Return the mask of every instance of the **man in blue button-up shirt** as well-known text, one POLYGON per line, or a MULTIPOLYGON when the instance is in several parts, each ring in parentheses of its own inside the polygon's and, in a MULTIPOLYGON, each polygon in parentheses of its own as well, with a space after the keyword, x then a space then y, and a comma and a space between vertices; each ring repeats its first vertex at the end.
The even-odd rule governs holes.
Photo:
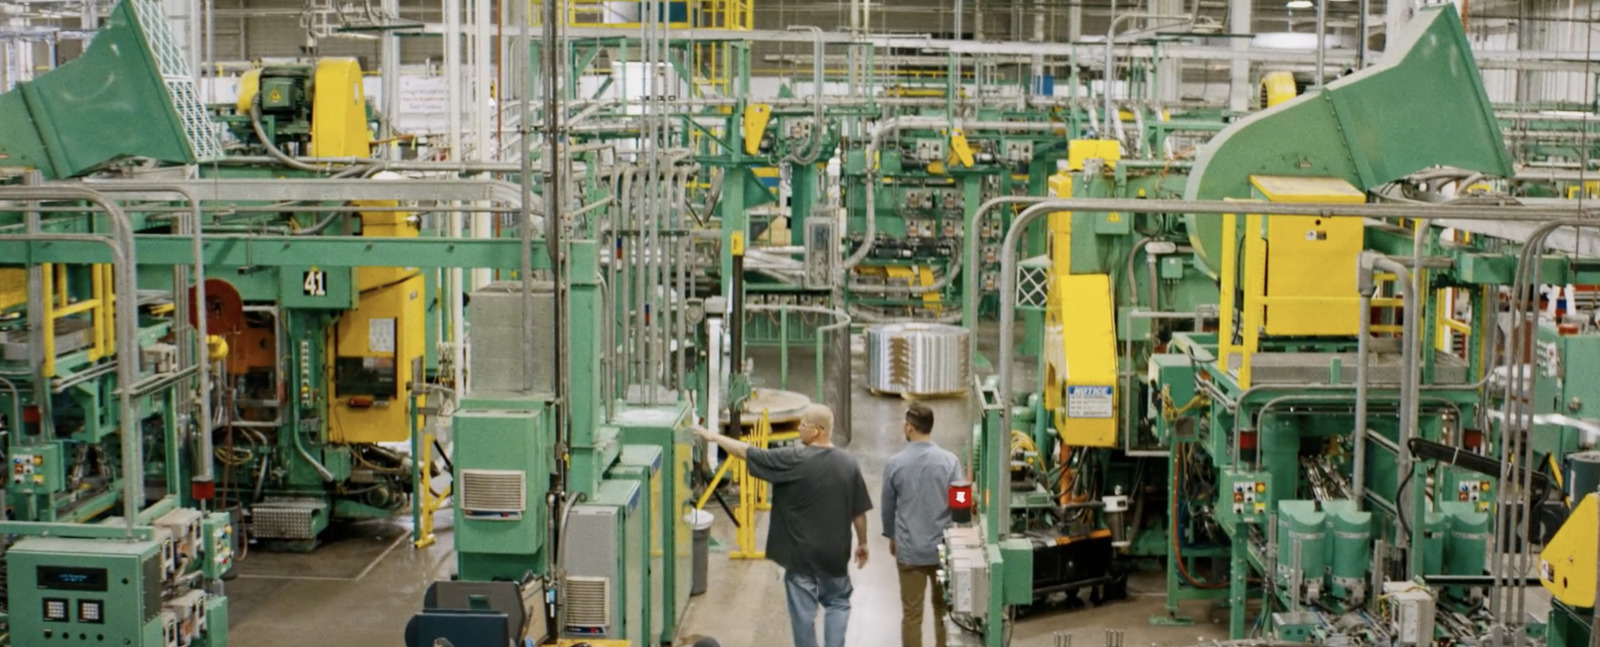
POLYGON ((882 505, 882 526, 898 565, 903 614, 902 627, 902 647, 921 647, 924 603, 924 593, 932 583, 936 647, 946 647, 944 619, 947 610, 942 589, 937 580, 938 554, 944 531, 952 524, 947 499, 949 487, 963 478, 960 462, 954 454, 937 446, 931 439, 934 421, 933 411, 923 403, 912 403, 907 409, 904 430, 908 445, 888 461, 883 478, 882 505))

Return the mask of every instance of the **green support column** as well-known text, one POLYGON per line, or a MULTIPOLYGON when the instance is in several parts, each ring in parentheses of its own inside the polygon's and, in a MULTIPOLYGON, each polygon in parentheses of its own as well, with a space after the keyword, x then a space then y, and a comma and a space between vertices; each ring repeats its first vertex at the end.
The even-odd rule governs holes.
MULTIPOLYGON (((1235 524, 1231 534, 1232 539, 1231 544, 1229 596, 1230 637, 1234 639, 1244 639, 1246 630, 1246 600, 1248 592, 1248 574, 1250 566, 1248 559, 1248 530, 1245 524, 1235 524)), ((1270 573, 1263 577, 1274 577, 1270 573)))
POLYGON ((985 647, 1007 647, 1005 619, 1005 601, 1003 593, 1006 589, 1005 575, 1006 571, 999 545, 990 543, 985 546, 990 575, 990 588, 988 598, 988 622, 985 627, 984 638, 985 647))
MULTIPOLYGON (((1170 546, 1166 552, 1166 568, 1165 568, 1167 592, 1164 616, 1153 616, 1150 620, 1152 625, 1161 626, 1188 626, 1193 624, 1193 619, 1180 614, 1179 602, 1184 598, 1181 594, 1181 583, 1179 577, 1178 552, 1170 546)), ((1168 455, 1167 467, 1168 471, 1166 481, 1172 484, 1177 468, 1176 461, 1180 451, 1180 443, 1174 439, 1172 451, 1168 455)), ((1166 523, 1167 538, 1182 530, 1175 527, 1178 522, 1177 518, 1169 516, 1166 523)))
POLYGON ((790 164, 790 215, 791 245, 805 245, 804 230, 806 221, 814 207, 816 201, 818 170, 818 164, 790 164))
POLYGON ((596 244, 592 241, 572 241, 568 248, 570 289, 568 293, 570 318, 575 324, 568 327, 567 351, 570 359, 567 386, 567 403, 571 434, 569 490, 593 494, 606 469, 620 450, 615 440, 616 429, 599 427, 600 400, 599 331, 584 323, 602 320, 603 313, 599 290, 599 274, 596 244))
MULTIPOLYGON (((748 218, 746 210, 745 185, 744 181, 727 181, 723 183, 722 195, 718 204, 718 212, 721 219, 723 248, 720 255, 720 281, 722 294, 730 296, 733 261, 731 249, 726 246, 735 231, 748 238, 748 218)), ((743 156, 735 154, 735 158, 743 156)))
MULTIPOLYGON (((981 288, 982 266, 963 268, 962 325, 969 330, 975 331, 984 300, 981 288)), ((981 232, 973 226, 978 209, 981 205, 981 178, 975 175, 965 175, 960 180, 963 199, 964 227, 966 234, 963 245, 981 245, 981 232)), ((973 358, 975 365, 982 367, 985 363, 975 352, 973 358)))

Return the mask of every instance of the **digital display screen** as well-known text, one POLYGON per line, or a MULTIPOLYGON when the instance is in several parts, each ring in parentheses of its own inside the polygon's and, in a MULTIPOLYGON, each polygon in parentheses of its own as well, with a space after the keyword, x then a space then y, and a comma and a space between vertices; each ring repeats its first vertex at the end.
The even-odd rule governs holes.
POLYGON ((106 569, 58 566, 37 566, 37 573, 38 588, 56 590, 87 591, 106 591, 108 578, 106 569))

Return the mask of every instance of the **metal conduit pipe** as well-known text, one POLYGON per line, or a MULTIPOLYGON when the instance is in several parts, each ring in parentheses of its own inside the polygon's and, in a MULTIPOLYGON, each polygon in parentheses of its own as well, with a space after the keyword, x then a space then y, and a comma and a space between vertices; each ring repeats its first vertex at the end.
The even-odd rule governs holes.
POLYGON ((1112 85, 1114 77, 1114 48, 1116 40, 1116 30, 1123 21, 1131 18, 1170 19, 1178 21, 1154 27, 1147 27, 1145 31, 1167 27, 1194 24, 1193 16, 1140 12, 1130 12, 1116 17, 1109 24, 1105 38, 1104 57, 1104 86, 1102 90, 1106 123, 1104 132, 1111 132, 1113 123, 1112 118, 1115 114, 1112 102, 1112 85))
MULTIPOLYGON (((1414 469, 1408 444, 1410 439, 1417 436, 1420 410, 1418 397, 1420 372, 1415 365, 1420 351, 1416 342, 1418 325, 1416 277, 1406 266, 1374 252, 1367 251, 1362 254, 1357 266, 1394 273, 1398 278, 1396 282, 1401 288, 1404 312, 1402 330, 1402 354, 1400 403, 1401 413, 1398 441, 1401 447, 1400 462, 1402 469, 1414 469)), ((1405 511, 1408 518, 1419 519, 1416 515, 1415 496, 1400 500, 1403 493, 1396 492, 1396 506, 1405 511)), ((1402 534, 1397 543, 1398 548, 1408 548, 1411 538, 1402 534)), ((1425 229, 1427 225, 1420 225, 1419 232, 1425 229)), ((1364 385, 1358 384, 1358 389, 1364 390, 1364 385)))
POLYGON ((933 317, 906 317, 880 316, 854 308, 850 309, 850 316, 856 321, 869 324, 890 323, 929 323, 952 324, 960 321, 963 313, 959 312, 949 312, 933 317))
MULTIPOLYGON (((690 295, 689 290, 688 267, 692 253, 692 240, 677 237, 674 241, 678 248, 678 253, 673 255, 676 287, 675 291, 678 300, 674 315, 676 352, 675 367, 676 372, 674 388, 680 393, 686 391, 688 351, 685 345, 689 337, 689 326, 686 305, 690 295)), ((673 228, 679 230, 683 230, 690 207, 689 181, 690 173, 686 172, 680 182, 679 209, 673 214, 673 228)), ((699 166, 695 164, 694 173, 699 172, 699 166)))
MULTIPOLYGON (((210 362, 207 357, 206 280, 202 236, 202 214, 199 199, 186 187, 176 184, 166 185, 154 184, 146 187, 155 190, 165 190, 184 198, 189 205, 187 225, 189 232, 193 257, 192 268, 194 287, 194 308, 198 321, 196 339, 197 388, 200 408, 194 480, 201 482, 211 482, 214 478, 214 465, 210 458, 212 453, 210 392, 211 388, 210 362)), ((99 188, 102 193, 118 193, 137 189, 113 186, 99 188)), ((182 316, 178 320, 186 321, 182 316)))
POLYGON ((1373 266, 1369 261, 1369 255, 1361 255, 1358 259, 1359 327, 1355 384, 1356 390, 1352 485, 1354 499, 1359 510, 1365 507, 1365 485, 1367 440, 1368 374, 1370 347, 1370 323, 1371 301, 1376 291, 1373 266))
MULTIPOLYGON (((1212 214, 1239 213, 1240 203, 1216 200, 1208 201, 1067 198, 1041 201, 1022 211, 1009 227, 1001 248, 999 354, 998 368, 999 392, 1002 403, 1002 429, 1010 429, 1014 354, 1011 340, 1014 332, 1016 312, 1016 273, 1018 262, 1018 246, 1028 226, 1048 213, 1059 211, 1212 214)), ((1579 217, 1594 210, 1577 208, 1473 207, 1436 206, 1432 205, 1273 203, 1273 214, 1318 216, 1326 218, 1427 218, 1452 217, 1470 220, 1505 220, 1546 222, 1557 219, 1579 217)), ((1398 269, 1407 280, 1403 283, 1411 312, 1415 310, 1415 295, 1411 293, 1410 273, 1404 266, 1384 258, 1376 267, 1391 271, 1398 269)), ((1009 516, 1009 482, 1002 478, 998 514, 1001 519, 1009 516)), ((995 435, 986 451, 997 461, 1007 454, 999 434, 995 435)), ((1000 470, 1005 466, 997 463, 986 468, 1000 470)), ((1410 331, 1410 339, 1415 339, 1415 331, 1410 331)))
POLYGON ((261 122, 262 112, 262 96, 258 93, 252 100, 249 111, 250 124, 255 135, 271 157, 277 162, 298 170, 320 173, 328 171, 332 169, 326 166, 321 167, 300 161, 290 156, 278 147, 266 134, 261 122))
POLYGON ((380 182, 357 178, 319 179, 273 178, 269 179, 214 179, 154 182, 121 180, 94 180, 79 182, 46 184, 45 187, 84 188, 99 191, 115 190, 142 199, 159 201, 170 198, 170 187, 182 186, 203 202, 223 202, 277 200, 316 201, 388 200, 492 201, 520 210, 526 202, 535 211, 545 211, 544 201, 538 196, 528 195, 525 200, 520 185, 504 181, 476 179, 413 179, 402 182, 380 182))
POLYGON ((823 32, 820 27, 811 25, 792 25, 786 28, 790 31, 808 31, 812 33, 815 39, 813 47, 813 79, 814 89, 812 102, 813 112, 813 117, 817 122, 816 127, 821 127, 824 115, 824 75, 825 43, 823 37, 823 32))
MULTIPOLYGON (((1052 198, 1036 196, 1001 196, 985 201, 967 221, 965 235, 966 266, 967 270, 963 288, 962 321, 964 326, 974 333, 976 328, 980 295, 981 267, 981 249, 979 233, 983 224, 993 210, 999 207, 1008 205, 1035 204, 1052 200, 1052 198)), ((969 351, 968 356, 973 365, 974 375, 978 356, 978 343, 976 334, 969 334, 968 339, 969 351)))

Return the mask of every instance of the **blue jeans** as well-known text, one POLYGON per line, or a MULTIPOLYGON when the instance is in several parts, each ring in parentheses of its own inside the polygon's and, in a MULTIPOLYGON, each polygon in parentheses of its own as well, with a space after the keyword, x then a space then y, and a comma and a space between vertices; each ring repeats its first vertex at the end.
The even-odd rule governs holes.
POLYGON ((816 617, 819 604, 825 610, 823 647, 844 647, 850 612, 850 599, 853 589, 849 576, 834 578, 807 575, 786 571, 785 578, 788 607, 793 633, 794 647, 818 647, 816 637, 816 617))

